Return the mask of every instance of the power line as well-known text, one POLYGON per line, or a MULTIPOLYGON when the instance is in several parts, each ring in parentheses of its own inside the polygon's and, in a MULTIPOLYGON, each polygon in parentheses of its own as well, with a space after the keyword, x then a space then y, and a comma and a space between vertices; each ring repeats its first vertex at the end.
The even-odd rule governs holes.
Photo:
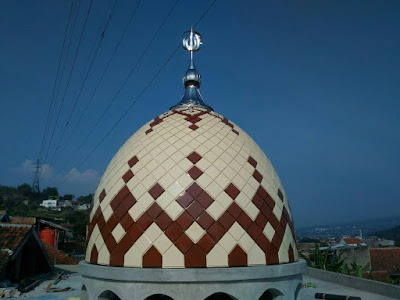
MULTIPOLYGON (((181 44, 179 44, 164 63, 155 74, 152 78, 143 89, 141 92, 134 100, 128 108, 111 128, 96 145, 88 154, 87 156, 74 167, 76 169, 83 165, 98 148, 116 127, 129 112, 151 85, 162 71, 172 59, 175 55, 181 46, 181 44)), ((198 20, 193 27, 194 28, 200 23, 214 5, 217 0, 214 0, 198 20)), ((64 184, 70 176, 70 172, 64 179, 61 183, 60 186, 64 184)))
POLYGON ((81 85, 80 89, 76 98, 74 102, 73 108, 69 115, 60 139, 50 160, 51 161, 52 161, 56 154, 62 141, 62 139, 64 135, 69 124, 71 118, 74 112, 78 101, 82 92, 84 86, 91 70, 95 59, 99 50, 105 35, 105 33, 111 20, 111 18, 117 3, 117 1, 115 1, 104 28, 101 34, 100 39, 96 48, 94 52, 94 54, 91 60, 85 77, 81 85))
POLYGON ((50 118, 51 112, 54 102, 54 96, 56 88, 56 83, 57 83, 61 65, 62 59, 64 52, 66 39, 72 13, 73 9, 73 2, 71 2, 71 5, 67 23, 64 34, 64 37, 61 49, 60 57, 59 58, 57 67, 56 76, 54 81, 52 94, 48 111, 46 121, 43 137, 39 155, 41 158, 46 138, 49 128, 50 124, 50 118))
MULTIPOLYGON (((77 49, 76 49, 73 61, 71 70, 70 70, 66 86, 64 90, 64 93, 61 100, 61 105, 58 113, 53 131, 51 141, 50 139, 49 147, 50 147, 59 118, 64 102, 65 98, 71 79, 75 66, 75 64, 82 41, 83 36, 86 28, 88 17, 89 17, 92 6, 93 0, 90 0, 89 6, 86 15, 83 27, 80 36, 78 43, 77 49)), ((62 133, 61 140, 63 135, 62 133)), ((62 132, 65 133, 65 131, 62 132)))
POLYGON ((170 16, 173 11, 176 7, 179 1, 180 0, 176 0, 174 4, 171 8, 169 12, 164 19, 160 25, 158 29, 149 42, 146 47, 142 52, 141 55, 134 65, 129 73, 126 77, 123 83, 117 91, 113 96, 110 102, 96 122, 84 139, 82 143, 80 145, 75 151, 79 151, 81 148, 87 141, 90 135, 91 135, 102 119, 108 111, 119 95, 122 90, 125 86, 133 74, 139 64, 145 55, 148 51, 153 42, 161 30, 167 20, 170 16))
POLYGON ((129 20, 125 27, 121 36, 118 41, 116 46, 114 49, 112 54, 107 63, 106 67, 103 71, 102 75, 101 75, 99 80, 86 105, 79 118, 77 123, 73 130, 74 132, 79 125, 82 119, 85 112, 92 101, 96 93, 99 86, 108 70, 112 60, 114 57, 126 33, 129 26, 133 19, 142 0, 139 0, 132 13, 130 16, 129 20))
MULTIPOLYGON (((75 4, 76 10, 76 12, 73 24, 69 38, 67 49, 63 65, 61 72, 61 77, 58 84, 57 91, 55 95, 55 99, 57 99, 60 90, 61 82, 64 72, 71 45, 72 38, 76 23, 79 12, 81 1, 78 0, 76 6, 75 4)), ((45 163, 47 159, 52 141, 55 133, 56 127, 60 113, 62 108, 62 103, 59 109, 57 117, 52 132, 43 161, 45 163)), ((56 104, 54 107, 55 108, 56 104)), ((52 114, 51 117, 52 119, 52 114)), ((51 122, 49 125, 50 126, 51 122)))

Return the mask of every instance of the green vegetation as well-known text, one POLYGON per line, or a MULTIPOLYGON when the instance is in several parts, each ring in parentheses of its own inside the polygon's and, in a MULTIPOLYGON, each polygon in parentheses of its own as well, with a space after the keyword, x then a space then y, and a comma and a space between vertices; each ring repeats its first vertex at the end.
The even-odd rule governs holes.
MULTIPOLYGON (((0 185, 0 210, 6 210, 10 216, 32 217, 55 218, 63 220, 62 222, 69 223, 73 225, 72 229, 77 240, 84 240, 86 233, 86 226, 88 222, 89 210, 83 211, 74 211, 71 207, 64 208, 60 211, 56 211, 40 206, 40 204, 43 200, 51 198, 57 199, 72 200, 75 196, 71 194, 66 194, 62 197, 59 196, 58 189, 55 187, 48 187, 39 193, 34 193, 30 185, 25 183, 16 187, 0 185)), ((93 194, 78 197, 77 201, 82 204, 91 203, 93 194)))
POLYGON ((373 233, 372 233, 369 235, 375 236, 386 239, 393 240, 395 241, 396 246, 400 246, 400 226, 396 226, 396 227, 391 228, 373 233))

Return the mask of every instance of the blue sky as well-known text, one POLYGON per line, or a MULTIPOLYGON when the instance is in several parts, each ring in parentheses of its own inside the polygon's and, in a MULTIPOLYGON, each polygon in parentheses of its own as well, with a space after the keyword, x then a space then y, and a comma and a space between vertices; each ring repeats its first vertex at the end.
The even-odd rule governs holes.
MULTIPOLYGON (((196 65, 203 79, 201 90, 204 100, 217 111, 232 120, 253 137, 270 159, 284 184, 298 226, 400 215, 400 103, 399 98, 400 76, 399 1, 218 1, 196 29, 202 33, 204 45, 195 56, 196 65)), ((119 88, 176 0, 142 1, 106 75, 76 130, 76 123, 96 85, 137 1, 120 0, 117 5, 92 68, 54 159, 47 163, 42 187, 57 185, 62 193, 86 194, 92 192, 109 161, 128 137, 145 123, 180 100, 183 90, 181 79, 188 65, 188 54, 182 49, 176 54, 133 108, 88 160, 76 170, 76 165, 90 152, 139 94, 180 42, 182 33, 195 23, 212 1, 180 1, 132 76, 89 139, 85 137, 119 88), (84 146, 77 152, 78 146, 84 141, 84 146)), ((39 154, 71 1, 21 1, 0 1, 0 184, 15 185, 32 181, 33 162, 39 154)), ((99 26, 104 23, 106 10, 114 1, 93 1, 70 83, 65 94, 65 101, 50 149, 50 157, 58 142, 82 83, 89 60, 90 49, 99 39, 99 26)), ((90 0, 82 0, 57 103, 61 101, 90 0)))

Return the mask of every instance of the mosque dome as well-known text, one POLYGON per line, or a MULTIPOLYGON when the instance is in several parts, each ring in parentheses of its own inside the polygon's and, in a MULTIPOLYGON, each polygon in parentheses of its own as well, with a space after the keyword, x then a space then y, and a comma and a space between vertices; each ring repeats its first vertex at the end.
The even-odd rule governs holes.
POLYGON ((146 268, 202 268, 274 265, 295 262, 298 258, 292 217, 286 194, 277 174, 265 154, 246 132, 205 104, 199 92, 200 77, 192 61, 183 81, 186 90, 182 100, 168 111, 147 123, 131 136, 112 159, 103 175, 95 193, 89 221, 89 230, 86 257, 87 263, 111 266, 146 268))

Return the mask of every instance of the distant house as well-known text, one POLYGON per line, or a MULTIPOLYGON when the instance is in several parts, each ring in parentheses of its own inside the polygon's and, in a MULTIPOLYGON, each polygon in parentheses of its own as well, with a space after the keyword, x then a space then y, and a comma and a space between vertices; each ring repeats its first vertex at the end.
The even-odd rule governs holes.
POLYGON ((366 245, 366 244, 362 242, 359 238, 342 238, 339 243, 339 245, 358 246, 361 245, 366 245))
POLYGON ((48 208, 53 208, 57 207, 58 200, 50 199, 46 199, 48 200, 43 200, 41 204, 40 205, 40 206, 48 208))
POLYGON ((88 204, 82 204, 77 207, 78 210, 86 210, 90 209, 90 204, 86 203, 88 204))
POLYGON ((0 280, 6 278, 13 282, 18 282, 24 278, 30 276, 40 273, 51 271, 53 267, 38 235, 36 231, 32 226, 6 223, 2 223, 0 226, 0 280))
POLYGON ((395 246, 395 241, 393 240, 385 240, 387 239, 383 240, 378 242, 378 246, 383 247, 390 247, 395 246))

